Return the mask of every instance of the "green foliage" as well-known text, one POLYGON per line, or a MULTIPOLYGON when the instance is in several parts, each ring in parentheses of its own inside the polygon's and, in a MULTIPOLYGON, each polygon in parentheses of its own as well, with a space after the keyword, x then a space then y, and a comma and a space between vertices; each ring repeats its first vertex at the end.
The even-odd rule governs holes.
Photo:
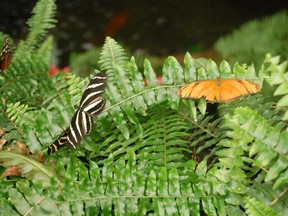
POLYGON ((181 64, 172 55, 164 61, 162 72, 162 85, 158 84, 153 65, 147 58, 139 68, 134 57, 129 58, 123 48, 114 40, 108 37, 101 51, 98 63, 100 71, 96 70, 93 74, 105 73, 109 76, 105 92, 106 106, 102 113, 95 118, 95 128, 91 135, 83 140, 77 150, 73 151, 64 148, 51 157, 46 154, 46 147, 50 144, 67 128, 89 78, 81 78, 73 74, 58 74, 49 78, 48 71, 53 39, 49 37, 41 43, 48 29, 54 25, 54 1, 38 1, 30 26, 29 38, 21 42, 15 51, 15 56, 8 68, 0 77, 1 104, 0 109, 0 126, 6 133, 0 139, 4 145, 0 151, 1 172, 12 167, 18 167, 22 176, 1 177, 0 182, 0 214, 5 215, 173 215, 282 215, 286 213, 288 196, 287 145, 288 136, 282 116, 286 105, 282 100, 286 100, 287 62, 281 62, 279 58, 267 55, 258 75, 264 77, 257 77, 255 67, 236 63, 232 66, 223 60, 218 67, 214 61, 205 59, 193 59, 188 53, 181 64), (231 78, 256 79, 260 86, 270 85, 282 97, 276 107, 274 102, 279 99, 273 95, 268 98, 264 88, 260 94, 241 98, 228 104, 207 104, 204 100, 180 99, 176 94, 179 87, 186 83, 198 80, 218 78, 231 78), (34 155, 16 149, 17 141, 21 141, 34 154, 44 152, 45 162, 39 162, 34 155), (44 21, 42 34, 39 30, 38 19, 44 21), (21 58, 23 47, 27 45, 27 54, 21 58), (32 34, 36 28, 39 32, 38 37, 32 34), (50 9, 44 14, 41 8, 50 9))
POLYGON ((253 216, 258 215, 262 215, 273 216, 280 215, 282 214, 277 214, 273 209, 269 207, 264 205, 258 201, 254 198, 248 198, 248 196, 245 200, 246 204, 245 206, 247 215, 253 215, 253 216))
POLYGON ((99 65, 101 69, 106 71, 109 81, 106 88, 106 98, 108 98, 107 109, 110 115, 111 115, 120 131, 121 131, 126 139, 128 139, 130 135, 127 125, 127 120, 136 125, 137 132, 141 137, 143 129, 136 114, 137 112, 145 116, 147 107, 164 102, 168 99, 172 108, 176 106, 179 102, 179 98, 175 96, 175 91, 166 90, 166 88, 172 88, 177 89, 172 84, 177 84, 183 76, 175 76, 172 73, 172 68, 176 70, 183 70, 175 58, 170 57, 167 61, 169 65, 168 65, 167 71, 164 65, 163 74, 163 86, 159 86, 153 69, 149 61, 145 59, 143 73, 147 81, 148 85, 145 89, 144 82, 144 78, 137 68, 137 66, 133 57, 128 62, 128 58, 124 52, 123 48, 112 39, 108 37, 100 55, 99 65), (173 75, 175 79, 171 80, 173 75), (110 105, 111 102, 114 105, 110 105))
POLYGON ((264 63, 260 71, 261 76, 262 75, 267 75, 272 77, 272 79, 267 79, 267 82, 271 85, 279 85, 275 91, 273 96, 284 96, 277 102, 277 106, 282 107, 286 107, 286 110, 284 115, 283 116, 283 120, 287 121, 288 117, 288 113, 287 109, 288 103, 288 95, 287 97, 288 89, 288 75, 287 70, 288 66, 287 61, 280 63, 280 56, 272 57, 269 53, 265 58, 264 63))
POLYGON ((95 69, 100 69, 98 64, 97 59, 99 59, 100 52, 100 48, 94 48, 82 53, 72 53, 70 56, 70 67, 72 71, 76 74, 80 76, 87 76, 93 73, 95 69))
POLYGON ((56 3, 52 0, 40 0, 37 4, 33 11, 34 15, 29 20, 30 30, 26 41, 20 41, 18 46, 15 52, 13 52, 12 59, 8 69, 1 75, 0 82, 0 93, 2 98, 9 98, 9 102, 16 102, 20 101, 35 105, 40 105, 42 102, 45 90, 52 88, 52 84, 48 76, 48 71, 49 61, 51 54, 52 39, 48 38, 43 42, 44 37, 46 34, 48 29, 54 27, 55 20, 53 18, 56 11, 56 3))
MULTIPOLYGON (((23 48, 28 48, 32 50, 37 50, 37 45, 41 44, 41 43, 43 39, 46 35, 49 29, 51 29, 55 27, 56 19, 55 21, 54 17, 56 13, 56 5, 54 0, 40 0, 36 5, 33 10, 32 12, 33 16, 29 19, 27 23, 30 28, 29 30, 29 34, 25 42, 23 48)), ((19 47, 19 51, 21 48, 23 47, 19 47)))
POLYGON ((288 47, 287 43, 288 33, 288 16, 287 11, 283 11, 278 13, 274 15, 260 20, 256 20, 250 21, 239 28, 229 35, 225 37, 219 39, 215 44, 216 50, 220 52, 225 58, 229 58, 232 62, 249 63, 254 63, 258 69, 261 65, 266 53, 271 53, 274 55, 280 55, 286 59, 288 58, 288 47))
MULTIPOLYGON (((51 169, 52 168, 41 163, 36 161, 33 157, 28 157, 24 155, 18 154, 20 153, 16 151, 12 152, 14 151, 10 152, 1 152, 0 158, 1 160, 1 164, 6 167, 8 167, 12 165, 18 167, 22 172, 22 176, 28 179, 34 179, 41 182, 43 186, 47 187, 49 184, 52 177, 56 175, 55 170, 51 169)), ((61 180, 57 178, 58 185, 62 185, 61 180)))
MULTIPOLYGON (((240 107, 235 109, 234 114, 225 116, 226 121, 224 126, 233 130, 227 132, 227 138, 221 140, 218 145, 223 147, 216 153, 219 158, 219 162, 215 165, 220 168, 215 172, 215 176, 227 184, 227 189, 232 193, 245 193, 245 191, 250 190, 256 185, 251 186, 251 182, 247 181, 247 177, 253 177, 260 176, 265 183, 270 183, 269 187, 271 191, 281 188, 287 187, 287 163, 288 165, 287 148, 286 146, 288 135, 286 131, 282 132, 280 127, 270 125, 267 120, 256 111, 252 111, 249 107, 240 107)), ((266 202, 272 202, 273 196, 270 194, 266 196, 266 202)), ((239 203, 241 198, 237 197, 233 199, 233 203, 239 203)), ((269 186, 265 184, 267 188, 269 186)))

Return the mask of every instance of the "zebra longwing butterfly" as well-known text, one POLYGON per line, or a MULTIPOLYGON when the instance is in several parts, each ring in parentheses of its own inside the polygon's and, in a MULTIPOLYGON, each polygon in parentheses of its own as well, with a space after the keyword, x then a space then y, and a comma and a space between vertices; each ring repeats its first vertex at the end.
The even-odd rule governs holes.
POLYGON ((3 47, 0 55, 0 72, 2 72, 7 68, 10 63, 12 54, 10 46, 10 40, 7 36, 4 41, 3 47))
POLYGON ((66 145, 71 149, 75 149, 79 144, 83 138, 83 137, 88 135, 92 132, 94 125, 93 117, 98 114, 102 111, 105 105, 105 99, 100 96, 104 91, 106 80, 107 78, 105 74, 100 74, 93 77, 86 88, 82 96, 79 109, 77 109, 72 118, 71 122, 69 126, 48 148, 48 154, 52 154, 54 153, 66 145))

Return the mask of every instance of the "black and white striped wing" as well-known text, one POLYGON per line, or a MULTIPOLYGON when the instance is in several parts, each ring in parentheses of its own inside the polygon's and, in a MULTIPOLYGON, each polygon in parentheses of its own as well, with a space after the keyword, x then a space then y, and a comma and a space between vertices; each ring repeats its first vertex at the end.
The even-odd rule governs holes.
MULTIPOLYGON (((91 107, 92 107, 94 103, 97 108, 98 103, 100 105, 102 105, 102 103, 99 98, 104 91, 105 85, 106 84, 107 76, 104 74, 97 74, 99 75, 94 76, 91 81, 90 81, 83 94, 80 103, 80 108, 91 107)), ((90 108, 85 108, 89 111, 90 108)), ((94 110, 96 109, 91 109, 94 110)))
POLYGON ((89 100, 89 104, 87 100, 87 102, 84 107, 83 105, 82 107, 81 107, 83 111, 89 115, 94 116, 98 114, 104 109, 106 101, 105 99, 101 97, 98 97, 93 100, 89 100))
POLYGON ((87 107, 83 107, 82 109, 78 109, 75 113, 72 119, 69 127, 67 130, 68 137, 67 138, 67 144, 70 149, 75 149, 80 143, 84 136, 90 135, 92 131, 94 126, 94 122, 93 115, 97 114, 102 111, 105 105, 105 99, 99 97, 95 102, 91 102, 87 107))
POLYGON ((67 144, 70 149, 75 149, 79 144, 83 138, 83 137, 88 135, 91 133, 94 126, 93 117, 90 115, 84 112, 80 109, 78 109, 75 113, 71 121, 70 125, 67 130, 68 137, 67 138, 67 144))

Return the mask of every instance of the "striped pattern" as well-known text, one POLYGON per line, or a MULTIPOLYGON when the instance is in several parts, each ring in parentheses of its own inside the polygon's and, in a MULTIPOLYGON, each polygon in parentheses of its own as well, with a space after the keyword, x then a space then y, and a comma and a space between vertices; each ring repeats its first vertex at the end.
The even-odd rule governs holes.
MULTIPOLYGON (((68 147, 71 149, 75 149, 79 144, 83 137, 88 135, 92 132, 94 125, 93 117, 90 113, 86 112, 80 108, 75 113, 67 130, 68 137, 67 140, 68 147)), ((93 113, 98 114, 102 111, 105 105, 105 99, 101 98, 97 102, 93 108, 93 113)))
POLYGON ((66 145, 68 136, 66 135, 68 135, 66 130, 54 141, 55 142, 48 147, 48 152, 46 152, 50 155, 54 153, 66 145))
POLYGON ((94 121, 93 117, 98 114, 104 109, 105 103, 105 99, 102 98, 101 95, 104 91, 105 86, 107 78, 105 74, 100 74, 95 76, 94 76, 84 91, 80 103, 80 107, 76 111, 73 116, 70 124, 68 128, 59 136, 55 142, 48 147, 48 154, 52 154, 60 149, 66 145, 71 149, 75 149, 80 143, 84 136, 90 135, 93 129, 94 125, 94 121))
POLYGON ((10 40, 7 36, 7 38, 5 38, 2 50, 0 56, 0 72, 3 72, 9 65, 11 60, 12 54, 10 46, 10 40))

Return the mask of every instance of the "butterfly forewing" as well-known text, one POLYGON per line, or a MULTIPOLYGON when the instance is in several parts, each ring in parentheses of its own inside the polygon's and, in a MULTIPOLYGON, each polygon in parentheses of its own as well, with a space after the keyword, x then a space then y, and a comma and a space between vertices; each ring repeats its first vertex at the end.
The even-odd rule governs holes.
POLYGON ((94 76, 85 89, 81 99, 80 102, 80 107, 83 106, 88 103, 92 100, 100 96, 104 91, 107 78, 108 77, 104 74, 101 74, 94 76))
POLYGON ((246 80, 242 80, 238 81, 241 82, 245 87, 248 93, 246 94, 252 94, 256 93, 260 91, 260 86, 257 84, 253 82, 246 80))
POLYGON ((234 100, 240 97, 245 95, 254 94, 260 91, 260 86, 257 84, 253 82, 245 80, 237 79, 227 79, 225 80, 221 80, 221 88, 218 90, 221 92, 221 96, 219 100, 219 102, 229 102, 234 100))

